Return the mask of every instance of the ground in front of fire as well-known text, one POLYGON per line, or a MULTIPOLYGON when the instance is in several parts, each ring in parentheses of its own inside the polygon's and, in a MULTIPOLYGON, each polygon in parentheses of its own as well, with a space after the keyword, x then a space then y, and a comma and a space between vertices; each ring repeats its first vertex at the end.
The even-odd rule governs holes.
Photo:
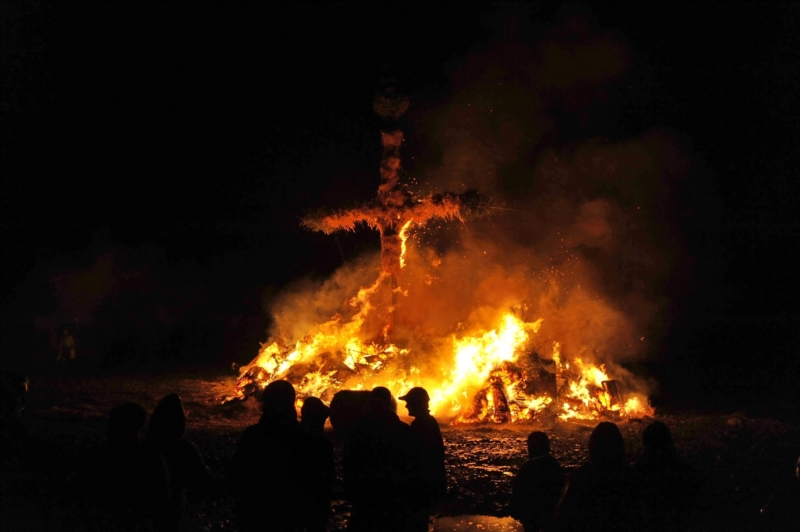
MULTIPOLYGON (((179 392, 185 403, 189 415, 187 437, 196 443, 212 470, 223 475, 244 428, 259 419, 257 400, 221 405, 219 399, 235 386, 235 375, 221 376, 216 372, 190 375, 126 375, 56 374, 34 378, 24 420, 35 443, 47 450, 37 467, 36 476, 41 479, 35 498, 23 484, 14 487, 20 501, 48 510, 36 514, 37 523, 48 529, 91 530, 83 518, 85 504, 73 489, 81 470, 104 441, 108 411, 118 404, 134 400, 150 411, 165 394, 179 392)), ((702 412, 679 409, 660 408, 655 416, 671 427, 679 453, 702 475, 704 494, 700 514, 690 530, 753 530, 760 507, 766 503, 775 487, 791 477, 800 439, 800 420, 796 407, 786 405, 768 415, 757 411, 725 412, 724 408, 702 412)), ((449 425, 442 428, 447 451, 448 496, 441 510, 442 517, 464 515, 507 516, 512 476, 526 458, 525 439, 529 432, 544 427, 534 424, 449 425)), ((570 472, 587 459, 587 441, 594 422, 583 424, 560 420, 545 428, 550 437, 553 453, 570 472)), ((225 491, 214 500, 193 505, 187 515, 186 530, 231 530, 234 526, 234 504, 225 491)), ((647 421, 631 420, 618 423, 625 440, 627 457, 632 462, 642 454, 640 434, 647 421)), ((349 506, 343 497, 340 470, 329 530, 345 530, 349 506)), ((329 429, 328 435, 342 448, 334 432, 329 429)), ((14 477, 2 479, 11 487, 14 477)))

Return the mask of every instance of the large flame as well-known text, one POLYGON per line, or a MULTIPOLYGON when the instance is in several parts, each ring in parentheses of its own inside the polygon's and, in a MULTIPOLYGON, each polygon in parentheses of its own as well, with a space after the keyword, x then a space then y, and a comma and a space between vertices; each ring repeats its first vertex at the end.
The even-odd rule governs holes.
POLYGON ((413 361, 421 359, 416 353, 387 341, 362 341, 359 336, 366 317, 374 308, 370 300, 388 275, 382 273, 372 286, 362 289, 350 302, 356 311, 352 318, 345 320, 339 316, 318 326, 316 331, 290 346, 276 341, 263 345, 256 359, 242 370, 237 391, 240 397, 252 392, 277 379, 286 379, 294 383, 300 397, 315 396, 329 401, 335 392, 344 389, 369 389, 375 386, 386 386, 397 396, 414 386, 424 386, 430 392, 432 413, 441 419, 460 423, 529 421, 541 415, 557 416, 562 419, 596 419, 600 417, 641 416, 652 412, 645 397, 636 395, 626 396, 604 368, 575 358, 572 363, 566 362, 558 342, 552 346, 552 354, 544 367, 531 344, 544 320, 525 321, 511 312, 499 314, 492 328, 451 335, 443 340, 437 360, 439 365, 422 371, 413 361), (553 387, 541 386, 542 380, 532 378, 537 371, 553 383, 553 387))

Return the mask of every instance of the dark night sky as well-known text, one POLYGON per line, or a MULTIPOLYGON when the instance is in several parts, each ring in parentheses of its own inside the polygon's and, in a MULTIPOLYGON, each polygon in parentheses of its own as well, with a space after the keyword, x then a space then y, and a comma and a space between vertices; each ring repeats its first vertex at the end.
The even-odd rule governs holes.
MULTIPOLYGON (((780 364, 797 359, 797 283, 799 129, 798 4, 538 3, 526 9, 508 9, 493 3, 425 4, 316 4, 3 2, 2 277, 5 352, 26 350, 24 334, 39 316, 56 314, 50 279, 61 272, 89 268, 100 254, 112 252, 130 262, 130 272, 150 271, 143 293, 178 301, 198 320, 222 328, 244 321, 243 335, 257 333, 241 351, 264 339, 262 295, 303 274, 326 275, 358 251, 378 245, 375 234, 343 235, 337 240, 299 229, 299 217, 313 208, 341 206, 372 197, 378 181, 380 123, 371 111, 371 100, 384 68, 389 68, 417 108, 445 100, 454 89, 450 66, 496 36, 497 21, 516 11, 546 33, 574 13, 582 13, 598 31, 608 32, 626 44, 632 59, 620 82, 610 87, 601 110, 543 140, 548 148, 565 149, 579 139, 601 136, 615 140, 636 137, 655 127, 675 132, 691 153, 698 191, 687 185, 681 194, 696 195, 711 206, 678 223, 691 266, 676 283, 671 312, 677 317, 658 355, 662 361, 680 360, 693 350, 715 363, 746 367, 761 347, 780 364)), ((405 156, 431 157, 424 134, 411 130, 405 156)))

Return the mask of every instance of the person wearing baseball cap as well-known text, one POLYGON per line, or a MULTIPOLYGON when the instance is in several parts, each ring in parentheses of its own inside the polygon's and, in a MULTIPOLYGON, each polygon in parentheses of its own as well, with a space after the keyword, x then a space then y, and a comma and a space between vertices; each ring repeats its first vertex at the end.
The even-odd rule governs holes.
POLYGON ((429 408, 430 398, 428 393, 423 387, 414 387, 398 399, 405 401, 409 416, 414 417, 411 426, 412 439, 419 469, 418 474, 419 489, 413 519, 413 530, 428 531, 428 520, 438 500, 442 498, 446 492, 445 452, 442 435, 437 421, 430 413, 429 408))

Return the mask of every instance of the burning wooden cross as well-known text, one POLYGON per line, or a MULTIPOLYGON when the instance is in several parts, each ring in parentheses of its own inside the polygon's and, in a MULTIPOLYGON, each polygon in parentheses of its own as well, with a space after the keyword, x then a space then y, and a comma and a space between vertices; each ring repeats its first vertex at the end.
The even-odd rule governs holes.
MULTIPOLYGON (((450 220, 455 219, 463 220, 469 215, 476 214, 486 209, 488 203, 484 197, 473 191, 468 191, 463 194, 448 193, 432 195, 422 199, 416 199, 399 181, 400 156, 399 152, 403 139, 402 131, 393 128, 390 132, 382 132, 383 156, 380 170, 381 180, 376 199, 357 208, 304 218, 301 223, 304 227, 329 234, 342 230, 355 231, 358 224, 363 224, 380 232, 381 244, 381 271, 392 276, 393 286, 395 277, 399 276, 403 267, 406 233, 412 224, 420 227, 432 219, 450 220)), ((409 99, 394 97, 390 90, 376 98, 374 107, 377 113, 387 119, 394 121, 406 111, 409 99)))

